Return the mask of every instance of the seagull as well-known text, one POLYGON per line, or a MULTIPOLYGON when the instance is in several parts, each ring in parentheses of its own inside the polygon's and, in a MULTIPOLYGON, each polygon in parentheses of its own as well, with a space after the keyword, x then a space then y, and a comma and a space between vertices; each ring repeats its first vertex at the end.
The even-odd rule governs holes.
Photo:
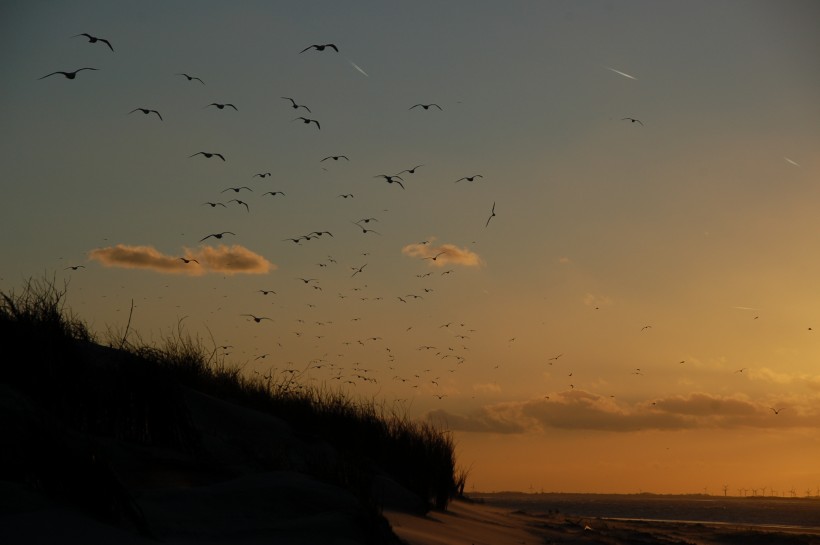
POLYGON ((355 272, 351 275, 351 278, 355 276, 357 274, 362 272, 367 263, 357 268, 356 267, 352 267, 352 268, 355 272))
POLYGON ((441 252, 440 252, 434 256, 428 256, 423 258, 426 259, 430 259, 434 261, 436 261, 439 256, 444 255, 448 253, 447 251, 443 251, 441 252))
POLYGON ((318 51, 324 51, 328 46, 337 52, 339 52, 338 47, 334 44, 330 43, 328 44, 314 44, 307 47, 300 52, 300 54, 312 48, 318 51))
POLYGON ((44 79, 50 76, 57 74, 62 74, 66 78, 72 80, 76 78, 77 73, 83 70, 100 70, 96 68, 85 67, 76 70, 72 72, 56 71, 37 79, 44 79))
POLYGON ((291 121, 302 120, 305 124, 314 123, 315 123, 317 127, 317 129, 321 129, 319 122, 316 120, 310 119, 303 117, 299 116, 291 121))
POLYGON ((468 182, 472 182, 477 178, 483 178, 483 176, 479 174, 474 175, 466 177, 463 177, 455 181, 454 183, 457 183, 463 180, 470 181, 468 182))
POLYGON ((208 105, 205 107, 211 106, 215 106, 219 109, 221 110, 228 106, 232 108, 236 111, 238 111, 238 110, 233 104, 227 103, 221 104, 223 103, 212 103, 208 105))
POLYGON ((224 193, 228 191, 232 190, 236 193, 237 193, 242 189, 246 189, 250 191, 254 191, 252 189, 246 186, 241 186, 239 187, 229 187, 223 190, 221 193, 224 193))
POLYGON ((220 206, 225 207, 227 208, 225 204, 220 202, 206 202, 202 204, 205 205, 209 205, 213 208, 217 207, 215 206, 220 206))
POLYGON ((88 43, 95 43, 99 41, 104 43, 111 49, 112 53, 114 50, 110 42, 106 39, 95 37, 87 33, 83 33, 71 37, 75 37, 84 36, 88 38, 88 43))
POLYGON ((271 196, 275 196, 278 194, 285 196, 285 193, 281 191, 271 191, 264 193, 262 196, 269 194, 273 195, 271 196))
POLYGON ((210 234, 207 236, 202 238, 199 242, 201 242, 211 237, 213 237, 217 239, 222 239, 225 234, 228 234, 235 235, 235 233, 227 231, 225 232, 210 234))
POLYGON ((438 104, 432 103, 430 104, 417 104, 407 109, 409 110, 413 110, 411 109, 421 106, 424 110, 428 110, 430 107, 434 106, 440 110, 442 110, 442 109, 438 104))
POLYGON ((70 269, 75 271, 81 268, 86 268, 86 267, 82 265, 79 265, 75 266, 71 266, 65 267, 64 271, 70 269))
POLYGON ((647 329, 652 328, 652 326, 650 325, 646 325, 641 328, 641 331, 643 331, 647 329))
POLYGON ((364 223, 368 223, 372 221, 376 221, 376 222, 380 221, 376 218, 374 217, 369 217, 367 218, 363 218, 354 223, 358 224, 363 222, 364 223))
POLYGON ((312 278, 304 278, 298 277, 297 279, 301 280, 302 281, 306 284, 308 284, 312 281, 318 281, 318 279, 312 278))
POLYGON ((224 161, 226 161, 225 157, 222 154, 218 153, 211 153, 207 152, 201 151, 189 156, 189 158, 200 154, 207 158, 212 158, 210 157, 216 156, 223 160, 224 161))
POLYGON ((379 177, 383 177, 387 182, 388 183, 393 184, 391 183, 396 183, 404 189, 405 189, 403 185, 400 180, 404 180, 397 175, 390 176, 382 174, 380 174, 380 175, 373 176, 377 178, 379 177))
POLYGON ((348 161, 350 161, 348 157, 344 155, 339 155, 337 156, 329 156, 324 158, 319 162, 323 162, 329 159, 334 159, 332 160, 337 161, 341 158, 343 158, 348 161))
POLYGON ((238 199, 232 199, 227 202, 236 202, 241 205, 243 205, 245 206, 247 211, 249 212, 249 205, 245 202, 238 199))
POLYGON ((129 114, 137 111, 141 111, 144 114, 154 113, 158 116, 160 120, 164 120, 163 119, 161 115, 157 110, 149 109, 138 107, 131 111, 129 114))
POLYGON ((252 177, 258 177, 263 178, 271 176, 271 174, 270 172, 266 172, 264 173, 258 173, 253 175, 252 177))
POLYGON ((743 373, 747 368, 743 367, 745 368, 741 368, 735 371, 735 373, 743 373))
POLYGON ((772 407, 768 407, 775 413, 773 414, 777 415, 785 408, 781 408, 777 409, 772 407))
POLYGON ((180 257, 178 258, 186 264, 193 262, 199 264, 198 260, 194 259, 189 259, 182 257, 180 257))
POLYGON ((280 98, 291 101, 293 110, 294 109, 303 108, 307 110, 310 113, 312 113, 310 109, 306 106, 304 105, 300 105, 295 102, 293 98, 287 97, 280 97, 280 98))
POLYGON ((638 123, 642 126, 644 126, 644 125, 639 119, 628 117, 624 117, 626 118, 622 118, 622 120, 628 120, 632 123, 638 123))
POLYGON ((418 165, 410 169, 406 169, 398 173, 399 175, 405 172, 412 174, 414 174, 416 169, 421 167, 425 165, 418 165))
POLYGON ((348 194, 339 194, 336 198, 341 197, 346 199, 348 198, 352 198, 355 196, 351 193, 346 193, 348 194))
POLYGON ((495 207, 496 203, 494 202, 492 207, 491 214, 488 218, 485 224, 485 228, 488 226, 491 219, 496 216, 495 211, 495 207))
POLYGON ((258 317, 252 314, 241 314, 241 316, 247 316, 252 318, 256 323, 260 323, 263 320, 268 320, 273 321, 271 318, 262 316, 258 317))
POLYGON ((202 84, 204 85, 204 81, 198 77, 187 75, 189 74, 183 73, 178 73, 175 75, 181 75, 187 78, 188 81, 197 80, 202 84))

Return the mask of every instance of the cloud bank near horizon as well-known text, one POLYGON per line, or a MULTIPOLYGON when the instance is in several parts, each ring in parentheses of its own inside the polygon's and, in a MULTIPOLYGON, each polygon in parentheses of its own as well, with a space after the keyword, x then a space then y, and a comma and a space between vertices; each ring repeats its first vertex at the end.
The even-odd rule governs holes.
POLYGON ((88 253, 89 259, 96 261, 107 267, 113 267, 150 270, 164 274, 179 274, 191 276, 200 276, 211 273, 226 274, 265 274, 277 268, 276 266, 260 255, 240 245, 227 246, 221 245, 217 247, 203 246, 195 250, 183 248, 183 256, 172 256, 166 255, 151 246, 133 246, 121 244, 115 246, 93 249, 88 253))

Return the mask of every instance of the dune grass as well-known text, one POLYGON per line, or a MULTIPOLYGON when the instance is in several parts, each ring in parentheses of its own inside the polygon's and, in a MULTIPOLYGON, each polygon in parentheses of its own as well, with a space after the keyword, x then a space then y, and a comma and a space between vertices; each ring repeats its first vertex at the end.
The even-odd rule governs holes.
MULTIPOLYGON (((318 438, 331 444, 340 455, 333 468, 316 464, 310 469, 314 476, 350 488, 366 501, 374 473, 380 470, 436 508, 445 509, 450 499, 463 491, 467 473, 457 470, 452 436, 427 422, 412 420, 400 411, 335 390, 304 384, 290 375, 249 376, 238 367, 230 365, 200 338, 190 336, 180 324, 157 346, 126 340, 128 332, 121 336, 109 332, 108 349, 101 348, 87 326, 65 307, 67 285, 59 286, 54 279, 45 278, 26 282, 20 294, 0 292, 0 338, 6 355, 0 361, 0 381, 30 399, 54 419, 74 431, 93 437, 111 437, 134 444, 164 446, 195 452, 202 446, 179 391, 184 387, 283 419, 297 435, 318 438), (96 350, 107 350, 105 365, 88 356, 96 350)), ((48 479, 41 474, 34 479, 48 479)))

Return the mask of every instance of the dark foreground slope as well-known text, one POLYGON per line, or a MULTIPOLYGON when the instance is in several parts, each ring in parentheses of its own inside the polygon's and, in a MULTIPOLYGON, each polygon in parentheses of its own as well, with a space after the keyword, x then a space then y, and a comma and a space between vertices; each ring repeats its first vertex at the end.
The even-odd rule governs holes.
POLYGON ((0 311, 0 479, 0 539, 9 543, 138 543, 156 540, 175 543, 392 543, 396 539, 380 511, 386 508, 423 512, 432 507, 445 508, 458 486, 451 438, 429 426, 335 392, 307 388, 287 378, 249 379, 223 362, 197 340, 178 332, 159 348, 112 341, 116 348, 95 343, 87 328, 63 308, 65 291, 48 281, 30 281, 20 295, 1 294, 0 311))

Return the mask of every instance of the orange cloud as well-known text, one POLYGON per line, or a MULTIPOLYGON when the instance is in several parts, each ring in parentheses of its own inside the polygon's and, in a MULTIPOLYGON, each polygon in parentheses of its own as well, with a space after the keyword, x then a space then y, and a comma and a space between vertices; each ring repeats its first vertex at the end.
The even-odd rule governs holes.
POLYGON ((94 249, 89 252, 89 258, 98 261, 107 267, 146 269, 167 274, 182 274, 192 276, 199 276, 209 273, 234 274, 264 274, 277 267, 261 256, 239 245, 228 247, 224 245, 217 247, 203 246, 194 251, 184 247, 184 256, 167 256, 151 246, 132 246, 119 244, 115 246, 94 249))
POLYGON ((420 258, 428 261, 431 266, 440 267, 450 264, 455 264, 467 266, 480 266, 484 264, 482 259, 476 253, 464 248, 460 248, 452 244, 442 244, 435 246, 430 243, 424 244, 416 243, 406 245, 402 249, 402 253, 407 256, 420 258))

